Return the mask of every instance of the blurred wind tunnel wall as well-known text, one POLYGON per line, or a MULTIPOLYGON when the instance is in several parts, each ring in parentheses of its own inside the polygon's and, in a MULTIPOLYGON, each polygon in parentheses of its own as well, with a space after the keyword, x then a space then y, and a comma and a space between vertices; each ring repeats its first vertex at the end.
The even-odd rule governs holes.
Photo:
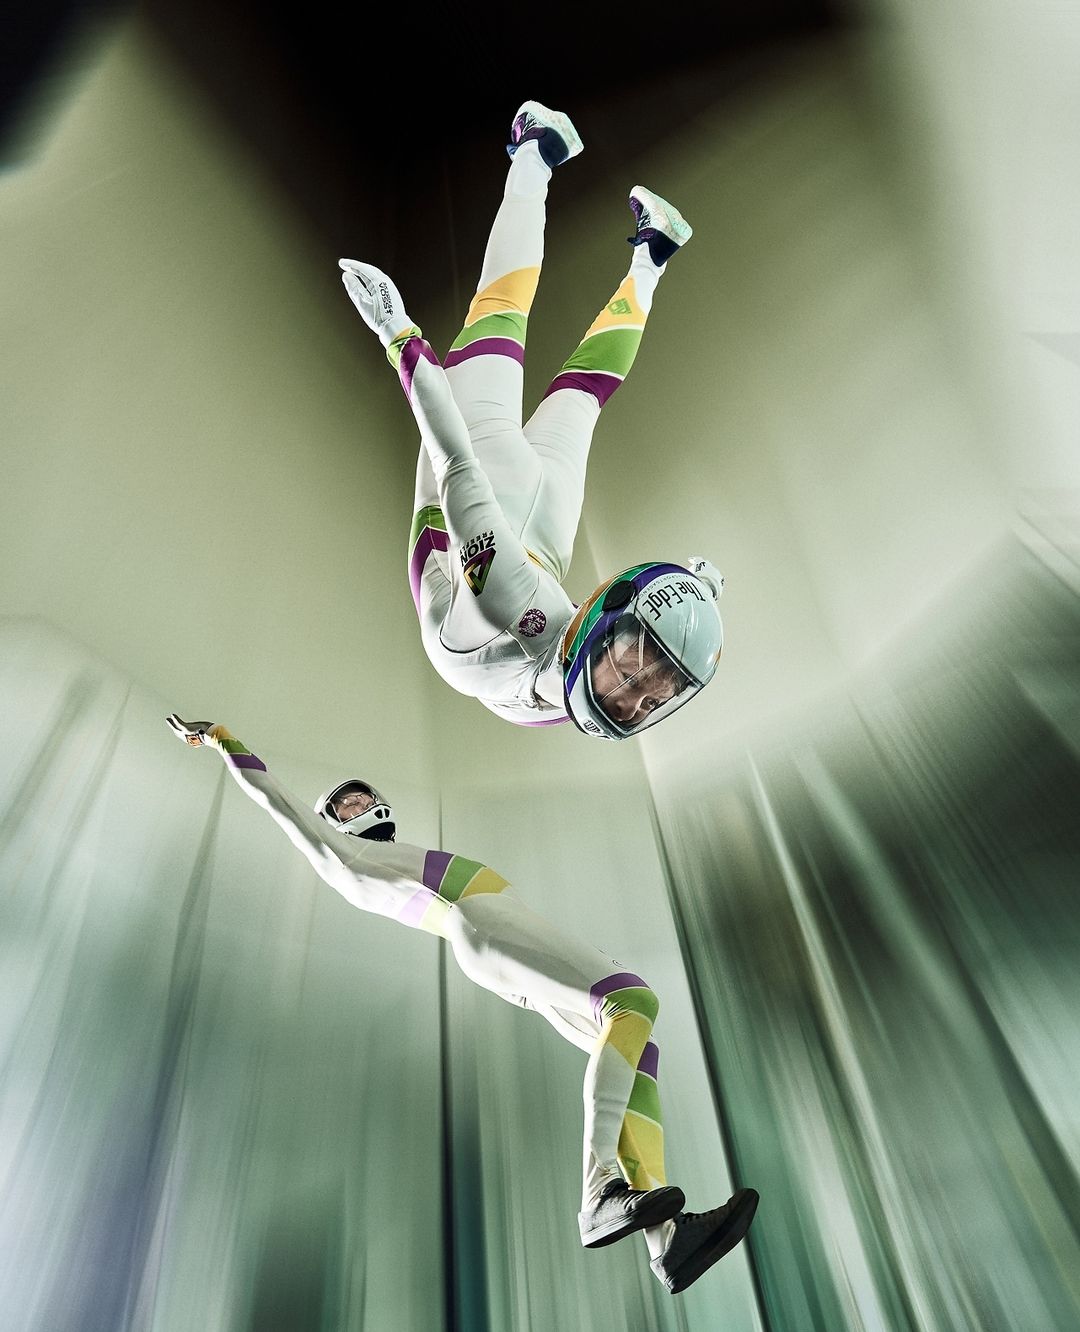
MULTIPOLYGON (((453 145, 410 135, 421 112, 403 107, 396 137, 323 132, 269 40, 231 11, 104 10, 13 115, 0 191, 4 459, 0 514, 0 1327, 14 1331, 532 1332, 602 1327, 650 1332, 1073 1332, 1080 1324, 1080 461, 1080 401, 1080 16, 1071 5, 877 5, 740 49, 717 46, 705 19, 632 88, 596 84, 586 63, 492 64, 491 87, 467 100, 453 145), (679 203, 696 233, 663 277, 637 364, 600 419, 568 593, 579 602, 605 574, 642 560, 708 555, 726 574, 724 659, 710 689, 637 745, 593 745, 568 727, 524 733, 447 689, 423 657, 403 569, 417 439, 397 382, 340 289, 337 255, 369 257, 392 272, 436 349, 449 346, 472 289, 501 182, 507 116, 529 95, 567 107, 587 145, 552 181, 544 274, 530 323, 525 393, 534 400, 626 270, 626 190, 640 180, 679 203), (403 839, 492 863, 536 909, 646 976, 662 1000, 656 1029, 669 1173, 698 1211, 751 1184, 763 1198, 748 1240, 682 1296, 665 1295, 634 1238, 594 1254, 577 1242, 583 1054, 530 1015, 467 983, 438 939, 356 911, 317 878, 210 754, 180 746, 163 724, 170 711, 227 723, 305 800, 355 769, 392 796, 403 839)), ((456 57, 476 34, 464 14, 441 35, 456 57)), ((355 121, 386 108, 354 87, 355 121)), ((521 56, 525 16, 499 37, 521 56)), ((638 49, 614 35, 611 62, 638 49)))

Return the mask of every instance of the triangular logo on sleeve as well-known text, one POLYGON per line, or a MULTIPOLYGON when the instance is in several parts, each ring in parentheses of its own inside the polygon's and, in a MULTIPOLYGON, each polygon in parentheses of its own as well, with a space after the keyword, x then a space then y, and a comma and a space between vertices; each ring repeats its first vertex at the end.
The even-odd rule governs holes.
POLYGON ((468 586, 475 596, 479 596, 484 590, 496 552, 494 549, 487 549, 480 552, 469 560, 463 567, 463 576, 468 586))

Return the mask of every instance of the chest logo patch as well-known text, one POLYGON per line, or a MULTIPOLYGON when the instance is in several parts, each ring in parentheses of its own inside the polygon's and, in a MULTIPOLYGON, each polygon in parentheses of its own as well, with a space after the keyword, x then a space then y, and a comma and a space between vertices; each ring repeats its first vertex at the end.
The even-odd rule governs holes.
POLYGON ((519 622, 518 629, 523 637, 533 638, 543 632, 547 623, 546 615, 539 608, 530 608, 524 613, 519 622))
POLYGON ((464 580, 474 595, 479 597, 484 589, 496 554, 493 532, 485 532, 464 544, 460 551, 460 556, 464 580))

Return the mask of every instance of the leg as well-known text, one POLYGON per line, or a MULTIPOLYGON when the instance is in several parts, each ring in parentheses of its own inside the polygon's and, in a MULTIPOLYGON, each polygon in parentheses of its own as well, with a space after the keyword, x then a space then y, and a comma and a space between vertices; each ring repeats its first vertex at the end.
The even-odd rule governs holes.
POLYGON ((461 331, 444 360, 448 379, 475 449, 514 530, 518 534, 532 507, 541 476, 541 464, 521 432, 523 369, 527 322, 537 287, 543 258, 547 190, 553 167, 581 150, 581 141, 568 118, 537 103, 527 103, 519 110, 511 132, 511 160, 502 200, 489 236, 478 286, 461 331))
MULTIPOLYGON (((594 1033, 583 1088, 585 1115, 582 1213, 592 1209, 606 1186, 623 1175, 634 1190, 661 1189, 664 1183, 663 1138, 656 1082, 657 1051, 650 1038, 659 1001, 645 983, 605 955, 562 934, 510 893, 463 898, 447 922, 446 933, 461 969, 475 982, 502 995, 521 996, 578 1046, 591 1026, 594 1033)), ((671 1216, 670 1198, 661 1209, 671 1216)))
POLYGON ((656 996, 638 976, 622 971, 619 963, 567 937, 509 893, 468 896, 466 891, 445 918, 443 930, 465 975, 514 1003, 538 1010, 575 1044, 591 1022, 598 1031, 584 1079, 585 1133, 583 1200, 579 1223, 585 1247, 599 1247, 642 1228, 654 1273, 671 1294, 685 1289, 742 1240, 753 1218, 759 1197, 753 1189, 738 1189, 725 1205, 704 1213, 682 1212, 683 1191, 661 1185, 643 1192, 627 1190, 618 1178, 619 1169, 642 1184, 664 1180, 662 1127, 655 1081, 657 1054, 649 1037, 658 1007, 656 996))
POLYGON ((547 190, 552 171, 543 161, 535 141, 521 147, 510 162, 501 203, 489 234, 479 281, 461 329, 444 360, 458 405, 473 437, 495 438, 501 429, 514 436, 520 433, 524 352, 528 317, 536 293, 543 257, 547 190))
POLYGON ((675 209, 642 187, 635 187, 630 200, 638 223, 633 258, 625 278, 563 366, 525 428, 525 435, 542 464, 543 473, 535 504, 522 533, 522 542, 542 559, 561 582, 567 573, 583 503, 587 462, 593 432, 602 407, 624 380, 634 362, 659 280, 666 268, 666 258, 690 237, 690 229, 675 209))
MULTIPOLYGON (((659 1048, 651 1038, 646 1043, 637 1064, 634 1084, 621 1125, 616 1156, 621 1171, 628 1184, 635 1189, 650 1189, 665 1184, 663 1134, 657 1083, 659 1048)), ((596 1023, 545 1005, 526 1001, 521 1005, 539 1013, 566 1039, 591 1056, 601 1032, 596 1023)))

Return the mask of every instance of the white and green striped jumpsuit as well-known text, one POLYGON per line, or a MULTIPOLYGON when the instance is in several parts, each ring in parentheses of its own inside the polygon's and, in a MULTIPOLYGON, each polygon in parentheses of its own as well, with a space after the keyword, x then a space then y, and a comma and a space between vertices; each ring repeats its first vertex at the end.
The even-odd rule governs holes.
POLYGON ((219 724, 206 733, 203 742, 217 749, 243 792, 268 812, 323 879, 353 905, 447 939, 460 969, 474 982, 514 1004, 541 1013, 562 1035, 589 1053, 584 1082, 583 1208, 609 1180, 620 1173, 633 1188, 648 1189, 664 1184, 664 1147, 657 1082, 658 1050, 651 1036, 659 1001, 644 980, 614 959, 558 930, 515 895, 505 879, 479 861, 403 843, 365 840, 339 832, 284 788, 248 748, 219 724))
POLYGON ((530 418, 522 424, 523 371, 527 321, 541 272, 549 169, 525 147, 511 161, 503 199, 489 237, 479 283, 461 331, 442 364, 415 326, 388 347, 421 433, 409 558, 410 583, 427 655, 445 682, 508 720, 523 725, 549 725, 567 720, 563 694, 562 637, 577 608, 563 589, 582 508, 589 448, 602 406, 622 382, 633 363, 660 274, 645 245, 635 246, 629 272, 556 376, 530 418))

